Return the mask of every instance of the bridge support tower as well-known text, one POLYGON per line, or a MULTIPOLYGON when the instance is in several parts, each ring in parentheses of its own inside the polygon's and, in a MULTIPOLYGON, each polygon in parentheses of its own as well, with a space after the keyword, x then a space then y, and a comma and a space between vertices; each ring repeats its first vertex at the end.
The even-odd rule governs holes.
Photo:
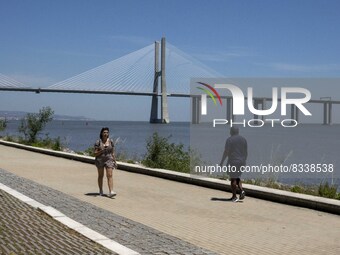
POLYGON ((161 70, 159 70, 159 42, 155 41, 155 63, 154 76, 153 93, 156 93, 152 97, 151 111, 150 118, 150 123, 162 123, 166 124, 170 122, 169 118, 168 109, 167 99, 166 80, 166 67, 165 69, 166 64, 165 59, 166 61, 166 42, 164 36, 161 40, 161 70), (158 93, 159 87, 158 89, 159 77, 161 81, 161 116, 162 117, 158 118, 158 93))

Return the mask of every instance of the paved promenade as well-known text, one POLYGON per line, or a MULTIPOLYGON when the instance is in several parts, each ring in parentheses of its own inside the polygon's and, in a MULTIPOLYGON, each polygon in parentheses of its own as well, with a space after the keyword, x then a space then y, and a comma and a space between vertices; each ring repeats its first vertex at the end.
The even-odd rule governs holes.
POLYGON ((219 191, 117 170, 114 174, 114 185, 118 195, 115 199, 96 196, 97 188, 96 180, 97 176, 96 168, 92 165, 30 152, 0 145, 0 169, 0 182, 46 205, 52 206, 71 218, 108 237, 142 254, 334 254, 340 254, 340 220, 339 216, 307 209, 284 205, 247 197, 243 203, 232 203, 227 200, 232 194, 219 191))
POLYGON ((0 191, 0 247, 0 254, 30 254, 34 255, 43 254, 68 254, 72 255, 87 254, 116 254, 101 246, 59 223, 59 222, 51 218, 44 213, 30 206, 1 190, 0 191))

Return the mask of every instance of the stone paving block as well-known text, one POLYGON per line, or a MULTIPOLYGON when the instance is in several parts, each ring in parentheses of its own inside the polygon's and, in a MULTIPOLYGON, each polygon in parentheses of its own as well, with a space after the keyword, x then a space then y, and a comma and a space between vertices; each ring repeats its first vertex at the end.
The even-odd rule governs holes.
POLYGON ((54 208, 50 206, 43 206, 38 208, 40 209, 38 210, 41 210, 49 215, 49 216, 54 217, 65 217, 65 215, 59 211, 54 208))
POLYGON ((56 220, 70 228, 73 229, 83 228, 85 226, 79 223, 80 222, 74 221, 74 220, 67 217, 56 217, 55 220, 56 220))
POLYGON ((0 254, 40 254, 44 255, 49 254, 61 254, 65 255, 78 254, 87 254, 91 252, 94 254, 116 254, 76 233, 72 233, 65 227, 53 219, 34 208, 28 205, 0 189, 0 254))
POLYGON ((96 241, 103 240, 108 240, 108 238, 93 230, 88 228, 89 227, 82 226, 75 229, 83 235, 91 239, 96 241))
POLYGON ((44 205, 34 200, 30 200, 32 201, 26 201, 27 204, 35 208, 43 207, 44 205))
POLYGON ((102 244, 104 247, 116 250, 118 253, 126 255, 138 255, 140 254, 123 246, 117 243, 115 243, 110 240, 99 240, 98 243, 102 244))

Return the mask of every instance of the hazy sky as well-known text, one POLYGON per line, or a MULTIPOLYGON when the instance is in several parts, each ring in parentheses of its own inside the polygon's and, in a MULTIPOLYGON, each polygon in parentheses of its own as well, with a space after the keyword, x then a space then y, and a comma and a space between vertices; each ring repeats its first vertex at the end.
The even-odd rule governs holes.
MULTIPOLYGON (((339 31, 340 19, 340 1, 295 1, 255 0, 244 1, 152 0, 147 1, 81 0, 54 1, 44 0, 0 0, 0 73, 33 87, 45 87, 76 75, 146 46, 165 36, 170 43, 227 77, 340 77, 340 35, 339 31)), ((0 91, 0 110, 37 111, 43 106, 51 106, 57 114, 80 115, 102 120, 149 120, 151 99, 147 97, 107 95, 43 94, 8 92, 0 91)), ((169 99, 170 117, 172 121, 189 119, 189 101, 184 99, 169 99)), ((336 93, 335 97, 339 97, 340 93, 336 93)))

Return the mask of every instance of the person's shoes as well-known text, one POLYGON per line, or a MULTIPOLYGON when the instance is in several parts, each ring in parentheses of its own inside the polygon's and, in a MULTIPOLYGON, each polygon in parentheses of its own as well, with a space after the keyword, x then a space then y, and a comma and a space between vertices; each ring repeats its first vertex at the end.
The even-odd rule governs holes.
POLYGON ((232 202, 236 203, 237 202, 239 201, 239 198, 235 197, 233 199, 232 197, 232 202))
POLYGON ((242 200, 245 198, 245 192, 243 189, 240 194, 239 199, 242 200))
POLYGON ((100 193, 99 191, 99 196, 103 196, 104 195, 102 191, 100 193))
POLYGON ((117 195, 117 193, 113 191, 111 191, 108 195, 109 198, 112 198, 117 195))

